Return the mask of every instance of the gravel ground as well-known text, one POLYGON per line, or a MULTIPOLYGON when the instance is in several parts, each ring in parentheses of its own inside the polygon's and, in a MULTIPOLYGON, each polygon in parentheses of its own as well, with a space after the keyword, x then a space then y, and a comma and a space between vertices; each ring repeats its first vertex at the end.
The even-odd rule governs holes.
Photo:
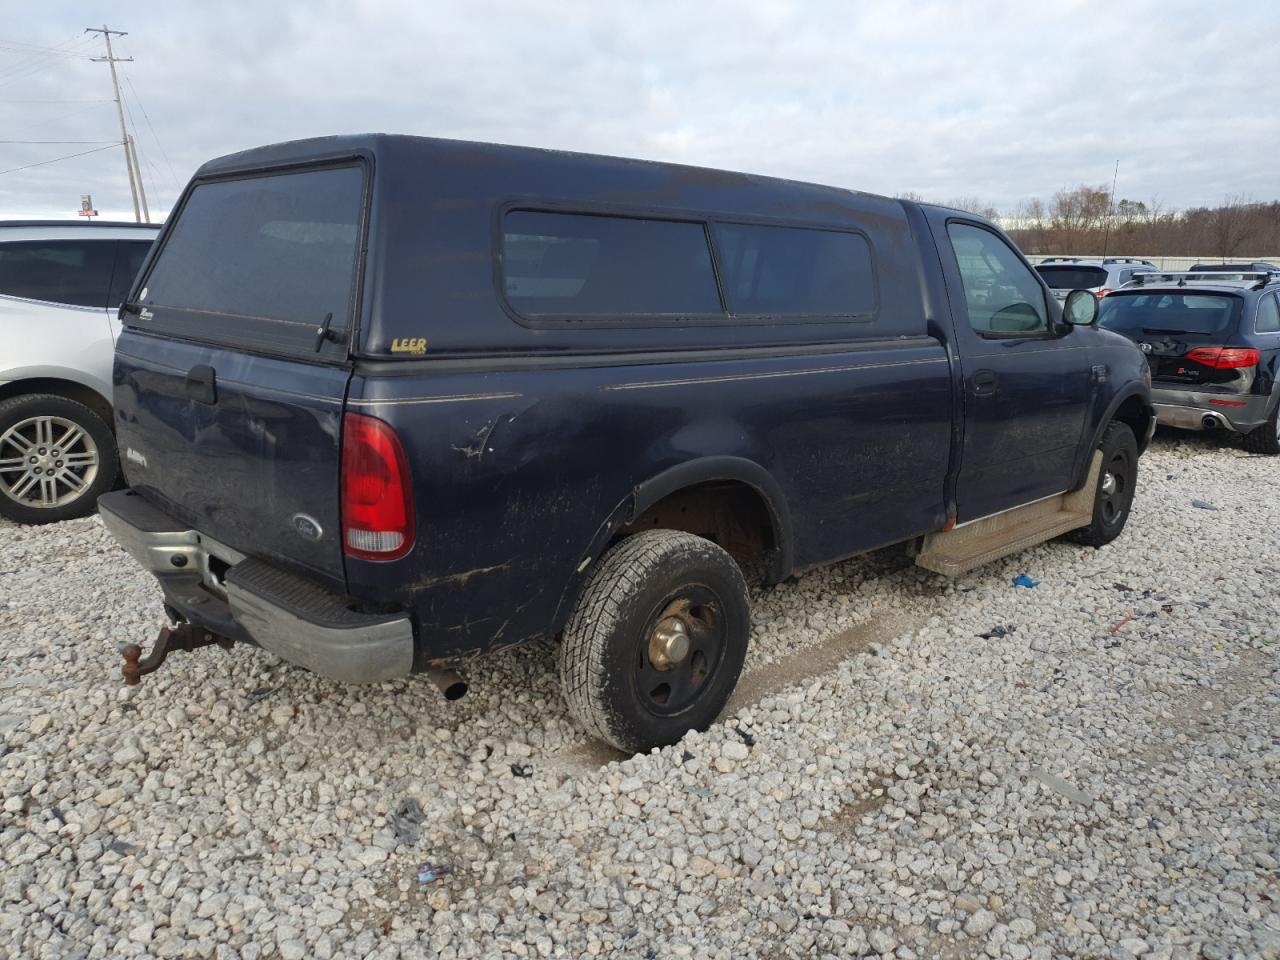
POLYGON ((887 551, 756 592, 749 674, 721 724, 660 753, 624 758, 586 744, 560 704, 551 648, 540 645, 496 655, 470 669, 471 695, 450 705, 423 679, 344 690, 250 649, 180 654, 134 689, 118 684, 118 643, 149 642, 161 619, 158 590, 113 544, 96 518, 36 529, 0 524, 0 957, 487 957, 491 956, 760 957, 1280 957, 1280 747, 1280 596, 1280 463, 1192 437, 1161 437, 1142 463, 1138 500, 1125 536, 1101 551, 1055 542, 954 581, 918 570, 887 551), (1041 581, 1034 590, 1010 586, 1020 572, 1041 581))

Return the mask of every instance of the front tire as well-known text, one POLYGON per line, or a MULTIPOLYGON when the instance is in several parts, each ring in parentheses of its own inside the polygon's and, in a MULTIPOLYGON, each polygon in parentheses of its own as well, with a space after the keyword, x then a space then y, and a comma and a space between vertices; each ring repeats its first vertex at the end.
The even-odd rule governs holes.
POLYGON ((1135 436, 1130 427, 1121 422, 1112 422, 1106 428, 1099 449, 1102 455, 1102 463, 1095 490, 1092 520, 1089 526, 1070 532, 1067 537, 1081 544, 1100 547, 1116 539, 1123 530, 1131 509, 1137 479, 1138 450, 1135 436))
POLYGON ((674 743, 690 729, 706 730, 724 708, 741 672, 749 637, 750 617, 746 583, 738 566, 726 551, 710 541, 681 531, 651 530, 626 538, 605 553, 587 579, 559 646, 559 668, 564 696, 572 714, 593 735, 627 752, 640 752, 674 743))
POLYGON ((1247 450, 1254 453, 1266 455, 1280 455, 1280 400, 1278 400, 1267 421, 1244 436, 1244 445, 1247 450))
POLYGON ((31 394, 0 402, 0 515, 20 523, 37 524, 56 522, 84 516, 94 511, 99 495, 112 488, 119 471, 114 437, 108 425, 89 407, 64 397, 48 394, 31 394))

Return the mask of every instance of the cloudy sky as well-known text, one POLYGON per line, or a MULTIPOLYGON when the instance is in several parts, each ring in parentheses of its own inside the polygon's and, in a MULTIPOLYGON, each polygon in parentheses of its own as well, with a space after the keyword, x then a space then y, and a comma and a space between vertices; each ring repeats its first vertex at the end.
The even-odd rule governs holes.
POLYGON ((106 218, 131 216, 123 152, 107 143, 120 138, 107 65, 87 59, 104 54, 101 37, 80 32, 105 23, 130 35, 115 40, 125 94, 153 213, 166 211, 193 170, 209 157, 260 144, 312 135, 380 131, 506 142, 650 158, 779 175, 890 194, 909 191, 939 200, 975 196, 1003 210, 1081 183, 1108 183, 1119 159, 1118 197, 1157 199, 1174 208, 1219 202, 1228 195, 1280 198, 1280 3, 1154 0, 1122 2, 775 2, 768 0, 649 2, 374 0, 354 2, 77 2, 1 0, 0 41, 0 216, 72 216, 86 191, 106 218), (41 163, 90 149, 83 157, 41 163))

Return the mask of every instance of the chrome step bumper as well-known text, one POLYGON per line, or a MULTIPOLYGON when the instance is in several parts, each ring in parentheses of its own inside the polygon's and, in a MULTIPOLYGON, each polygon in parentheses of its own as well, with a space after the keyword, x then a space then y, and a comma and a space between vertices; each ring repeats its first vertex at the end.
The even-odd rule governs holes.
POLYGON ((414 635, 411 621, 405 614, 366 614, 351 609, 346 599, 313 582, 253 557, 249 558, 176 521, 136 493, 127 490, 104 494, 99 500, 99 510, 106 528, 128 553, 160 581, 167 603, 187 620, 222 635, 254 643, 291 662, 336 681, 348 683, 377 683, 410 674, 414 658, 414 635), (212 571, 211 558, 230 565, 221 579, 212 571))

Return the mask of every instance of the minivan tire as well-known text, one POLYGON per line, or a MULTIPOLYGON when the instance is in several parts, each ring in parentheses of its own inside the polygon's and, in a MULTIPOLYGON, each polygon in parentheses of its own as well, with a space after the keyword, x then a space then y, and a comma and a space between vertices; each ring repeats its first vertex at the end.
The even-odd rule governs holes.
POLYGON ((98 496, 112 488, 120 471, 113 432, 99 415, 82 403, 54 394, 27 394, 0 403, 0 515, 23 524, 39 524, 63 521, 88 515, 95 510, 98 496), (40 470, 51 469, 59 471, 48 506, 27 496, 32 479, 25 469, 37 469, 24 454, 26 445, 38 440, 40 430, 47 430, 53 442, 65 437, 73 425, 82 435, 72 440, 70 454, 81 458, 92 457, 93 463, 73 469, 65 461, 66 452, 49 443, 33 447, 30 455, 41 458, 40 470), (70 478, 86 479, 81 490, 71 489, 70 478))
POLYGON ((1251 452, 1266 455, 1275 455, 1280 454, 1280 400, 1277 400, 1268 419, 1262 424, 1244 436, 1243 441, 1244 447, 1251 452))
POLYGON ((1091 524, 1067 534, 1068 538, 1084 545, 1100 547, 1116 539, 1123 530, 1131 509, 1135 491, 1139 455, 1136 439, 1131 428, 1124 423, 1113 421, 1106 427, 1099 449, 1102 455, 1102 464, 1095 489, 1091 524))
POLYGON ((588 575, 559 647, 559 669, 564 697, 573 715, 591 734, 629 753, 673 744, 691 729, 706 730, 721 713, 740 676, 749 638, 750 618, 747 587, 739 566, 725 550, 708 540, 678 530, 650 530, 628 537, 608 550, 588 575))

